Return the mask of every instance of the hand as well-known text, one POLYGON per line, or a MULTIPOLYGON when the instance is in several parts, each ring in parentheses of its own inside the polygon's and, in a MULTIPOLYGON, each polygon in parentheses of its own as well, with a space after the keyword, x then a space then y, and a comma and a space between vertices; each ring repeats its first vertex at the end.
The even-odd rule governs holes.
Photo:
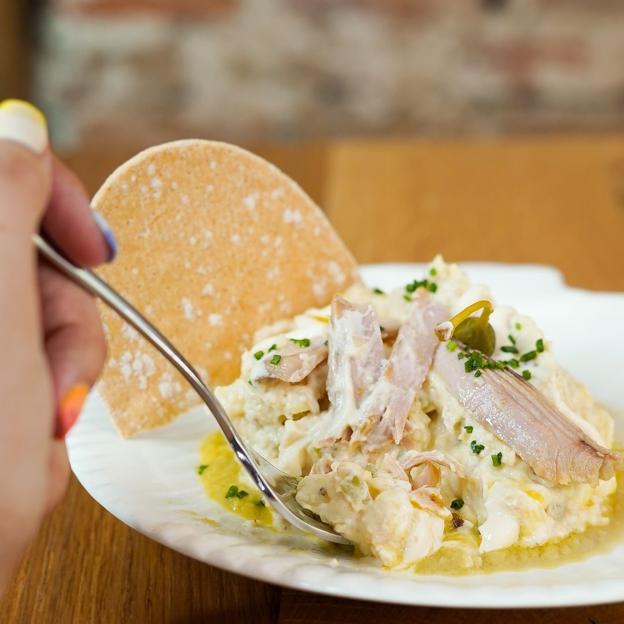
POLYGON ((49 267, 38 262, 31 235, 40 230, 75 263, 90 267, 112 259, 115 253, 114 238, 102 218, 90 209, 87 196, 76 177, 54 157, 49 148, 45 119, 39 111, 27 103, 11 100, 0 104, 0 346, 0 459, 0 593, 6 585, 12 571, 45 515, 62 497, 67 483, 69 470, 63 437, 75 421, 90 388, 101 371, 105 355, 105 345, 97 311, 90 296, 49 267))

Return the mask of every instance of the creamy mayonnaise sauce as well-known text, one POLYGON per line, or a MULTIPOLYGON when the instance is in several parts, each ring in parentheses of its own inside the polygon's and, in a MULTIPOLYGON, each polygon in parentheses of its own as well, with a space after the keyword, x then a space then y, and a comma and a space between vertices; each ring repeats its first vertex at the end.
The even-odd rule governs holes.
MULTIPOLYGON (((385 293, 360 286, 351 287, 332 308, 312 309, 294 318, 259 330, 252 348, 242 356, 240 377, 232 384, 215 390, 244 440, 286 473, 303 477, 296 498, 352 541, 363 555, 372 555, 387 567, 447 573, 560 563, 605 547, 619 536, 617 479, 556 483, 542 478, 463 405, 434 361, 402 421, 400 433, 367 416, 365 405, 389 406, 383 384, 409 379, 434 331, 428 331, 396 360, 391 357, 400 342, 397 333, 408 327, 417 303, 439 306, 450 316, 478 300, 491 298, 486 287, 471 284, 460 268, 437 258, 426 272, 426 280, 385 293), (282 375, 297 370, 291 363, 308 370, 294 383, 272 374, 278 364, 282 375), (317 347, 325 353, 308 368, 317 347), (378 372, 389 362, 393 364, 387 376, 378 372), (417 459, 434 452, 439 459, 417 459), (348 355, 352 364, 343 365, 348 355)), ((613 440, 613 418, 556 362, 550 344, 534 321, 506 306, 497 305, 490 319, 497 341, 493 357, 507 362, 594 442, 610 447, 613 440)), ((223 506, 256 521, 269 511, 255 506, 259 496, 237 466, 211 459, 210 451, 228 452, 211 438, 205 442, 202 462, 208 465, 201 477, 209 494, 223 506), (241 498, 226 495, 232 485, 249 493, 241 498)), ((452 352, 457 344, 438 347, 452 352)), ((517 434, 530 437, 531 429, 517 434)))

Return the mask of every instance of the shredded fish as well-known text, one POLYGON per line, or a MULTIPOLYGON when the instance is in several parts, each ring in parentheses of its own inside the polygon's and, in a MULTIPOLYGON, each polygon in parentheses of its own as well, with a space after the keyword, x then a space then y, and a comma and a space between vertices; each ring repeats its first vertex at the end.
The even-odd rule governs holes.
POLYGON ((404 470, 408 470, 426 463, 432 463, 447 468, 459 476, 464 477, 465 475, 460 464, 456 461, 442 452, 437 450, 426 451, 418 452, 420 451, 409 450, 398 459, 399 463, 404 470))
MULTIPOLYGON (((321 364, 328 358, 328 346, 329 330, 310 338, 310 346, 302 347, 290 341, 285 342, 278 346, 276 351, 281 357, 280 362, 276 365, 271 364, 271 357, 269 353, 263 360, 262 366, 256 374, 252 376, 252 381, 261 381, 267 379, 275 379, 290 383, 298 383, 306 378, 321 364)), ((385 325, 379 327, 382 341, 390 341, 396 338, 399 328, 399 323, 394 319, 386 319, 385 325)))
POLYGON ((408 477, 405 470, 399 462, 393 457, 389 454, 385 454, 382 459, 379 465, 380 469, 381 470, 386 472, 396 479, 408 481, 408 477))
POLYGON ((621 455, 599 445, 557 409, 531 385, 510 369, 500 370, 482 369, 480 378, 465 372, 462 362, 445 348, 440 348, 435 356, 434 369, 441 377, 449 390, 462 406, 471 412, 475 420, 508 445, 541 477, 559 484, 574 482, 587 482, 594 485, 601 479, 606 480, 612 477, 618 464, 622 462, 621 455))
POLYGON ((278 346, 275 352, 280 354, 280 362, 275 365, 271 364, 271 353, 268 353, 262 363, 263 367, 258 375, 254 377, 254 381, 272 378, 291 383, 298 383, 304 379, 327 358, 327 334, 322 334, 310 338, 310 345, 306 347, 299 346, 290 340, 278 346))
POLYGON ((354 305, 339 297, 335 298, 332 304, 331 330, 329 341, 329 370, 327 383, 328 395, 331 405, 325 426, 324 444, 329 444, 343 435, 348 427, 352 444, 364 442, 368 448, 376 448, 391 441, 400 443, 411 406, 429 371, 438 342, 433 332, 435 325, 448 314, 445 309, 424 292, 420 292, 413 300, 406 320, 400 328, 388 360, 384 359, 383 343, 378 320, 371 305, 354 305))
POLYGON ((329 345, 327 391, 331 406, 328 415, 329 425, 326 432, 326 439, 330 442, 340 437, 348 426, 354 429, 359 418, 359 407, 369 388, 380 375, 383 361, 383 345, 379 324, 373 308, 371 304, 355 305, 340 297, 335 297, 332 302, 331 327, 329 345))
POLYGON ((383 371, 362 408, 362 417, 356 439, 365 439, 367 447, 374 448, 390 440, 399 445, 403 435, 407 418, 417 392, 422 386, 431 366, 438 341, 434 334, 434 328, 447 314, 447 310, 435 301, 423 291, 419 291, 411 304, 407 319, 400 328, 390 356, 385 364, 383 371))
POLYGON ((439 486, 441 478, 441 471, 439 467, 432 463, 428 462, 412 468, 409 472, 409 479, 413 490, 417 490, 422 487, 435 487, 439 486))

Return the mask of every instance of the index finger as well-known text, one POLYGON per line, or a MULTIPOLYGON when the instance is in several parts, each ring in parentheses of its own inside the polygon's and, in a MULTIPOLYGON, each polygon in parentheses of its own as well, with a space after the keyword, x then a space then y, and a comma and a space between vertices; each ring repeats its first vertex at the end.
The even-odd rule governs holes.
POLYGON ((91 209, 87 193, 76 175, 56 157, 53 157, 51 198, 42 222, 42 228, 49 239, 55 243, 57 247, 75 263, 82 266, 92 266, 111 261, 115 256, 117 249, 116 241, 109 226, 101 215, 91 209))

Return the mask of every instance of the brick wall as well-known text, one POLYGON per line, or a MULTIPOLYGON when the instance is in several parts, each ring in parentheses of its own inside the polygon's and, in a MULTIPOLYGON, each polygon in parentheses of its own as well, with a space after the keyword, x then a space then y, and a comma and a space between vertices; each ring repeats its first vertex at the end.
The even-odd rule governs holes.
POLYGON ((172 16, 181 15, 197 17, 213 16, 231 11, 238 7, 238 0, 54 0, 55 8, 68 12, 96 15, 118 15, 141 12, 148 14, 159 14, 172 16))
POLYGON ((66 145, 88 140, 92 145, 123 142, 140 145, 182 136, 203 136, 236 141, 292 139, 369 134, 415 134, 442 135, 579 130, 624 129, 624 1, 605 0, 56 0, 42 16, 35 72, 35 93, 49 114, 56 139, 66 145))

